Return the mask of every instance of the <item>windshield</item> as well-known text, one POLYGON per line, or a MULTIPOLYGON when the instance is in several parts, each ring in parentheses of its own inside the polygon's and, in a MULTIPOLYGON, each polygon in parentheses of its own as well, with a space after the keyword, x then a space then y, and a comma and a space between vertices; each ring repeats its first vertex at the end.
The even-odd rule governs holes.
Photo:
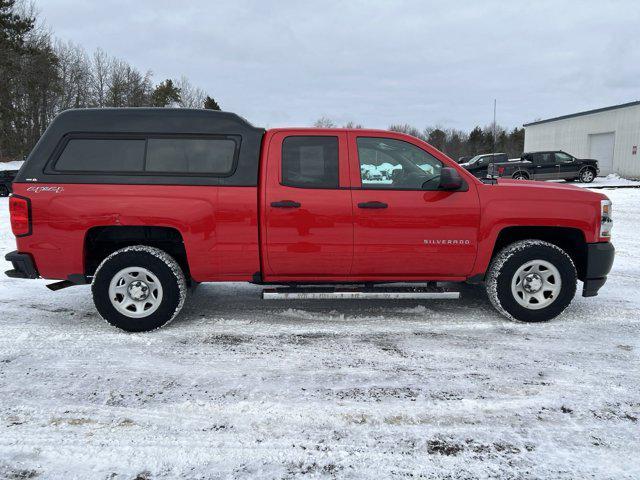
POLYGON ((480 158, 481 158, 485 156, 486 155, 476 155, 467 162, 470 164, 476 163, 480 158))

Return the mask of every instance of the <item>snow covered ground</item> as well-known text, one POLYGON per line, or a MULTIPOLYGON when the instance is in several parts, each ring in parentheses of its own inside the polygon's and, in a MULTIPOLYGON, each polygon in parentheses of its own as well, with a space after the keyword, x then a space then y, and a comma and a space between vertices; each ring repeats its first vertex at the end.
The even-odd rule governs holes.
MULTIPOLYGON (((260 288, 248 285, 203 285, 194 293, 179 318, 166 328, 150 334, 127 334, 114 330, 97 317, 86 286, 51 293, 41 281, 0 280, 0 478, 92 479, 209 478, 451 478, 569 479, 588 478, 640 478, 640 342, 638 337, 640 316, 640 255, 636 233, 640 225, 640 189, 603 191, 614 201, 614 240, 618 254, 614 269, 599 298, 577 298, 560 318, 545 324, 515 324, 497 315, 479 287, 464 287, 462 302, 367 301, 266 303, 259 299, 260 288)), ((15 249, 8 225, 7 199, 0 199, 0 251, 15 249)))
POLYGON ((636 180, 629 179, 623 178, 616 174, 608 174, 610 175, 595 178, 592 183, 588 184, 581 183, 577 182, 573 182, 572 185, 584 188, 594 188, 617 187, 640 187, 640 181, 636 180))
POLYGON ((22 165, 25 162, 16 160, 17 161, 1 162, 0 163, 0 171, 3 170, 16 170, 20 169, 22 165))

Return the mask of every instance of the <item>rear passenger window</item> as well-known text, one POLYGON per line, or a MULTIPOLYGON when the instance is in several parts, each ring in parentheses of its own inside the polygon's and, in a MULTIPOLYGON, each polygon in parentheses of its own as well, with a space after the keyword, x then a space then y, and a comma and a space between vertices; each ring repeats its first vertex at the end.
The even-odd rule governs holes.
POLYGON ((233 169, 236 146, 236 142, 230 139, 204 139, 182 138, 148 138, 146 171, 160 173, 194 173, 227 175, 231 173, 233 169))
POLYGON ((282 185, 306 188, 339 188, 338 138, 321 136, 290 136, 283 141, 282 152, 282 185))
POLYGON ((57 161, 55 167, 57 171, 98 172, 142 172, 144 168, 145 139, 81 139, 77 138, 69 140, 57 161))

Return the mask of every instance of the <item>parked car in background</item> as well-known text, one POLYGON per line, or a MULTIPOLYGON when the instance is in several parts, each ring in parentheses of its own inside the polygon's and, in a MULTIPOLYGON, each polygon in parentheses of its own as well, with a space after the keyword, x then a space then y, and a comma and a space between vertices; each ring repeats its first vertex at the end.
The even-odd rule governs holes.
POLYGON ((473 157, 474 156, 462 156, 457 159, 457 163, 460 164, 466 163, 470 161, 473 157))
POLYGON ((591 159, 578 159, 563 151, 544 151, 542 152, 528 152, 522 156, 521 161, 497 163, 492 164, 488 170, 487 177, 491 178, 506 177, 522 180, 554 180, 579 181, 585 183, 591 183, 599 173, 599 168, 597 160, 591 159))
POLYGON ((12 191, 12 183, 18 171, 19 170, 0 170, 0 197, 7 197, 12 191))
POLYGON ((489 165, 493 163, 506 162, 508 161, 508 156, 504 153, 490 153, 486 154, 481 154, 475 156, 465 163, 461 163, 460 165, 478 178, 485 178, 487 175, 487 169, 489 165))

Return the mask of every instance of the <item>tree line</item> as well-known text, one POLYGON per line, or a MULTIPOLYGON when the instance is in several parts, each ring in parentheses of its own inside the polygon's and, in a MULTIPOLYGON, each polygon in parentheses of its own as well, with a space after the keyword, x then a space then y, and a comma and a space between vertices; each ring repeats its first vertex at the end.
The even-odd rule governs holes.
POLYGON ((179 80, 167 79, 155 84, 151 70, 142 71, 123 60, 114 57, 99 49, 91 53, 72 43, 57 40, 39 24, 34 8, 28 4, 14 0, 0 0, 0 161, 20 158, 30 151, 55 115, 66 109, 93 107, 172 107, 221 109, 218 103, 202 89, 193 86, 184 75, 179 80))
POLYGON ((522 156, 524 146, 524 128, 515 128, 508 130, 501 126, 492 124, 484 127, 477 126, 469 132, 456 129, 446 129, 438 126, 434 127, 428 127, 421 131, 413 126, 406 125, 390 125, 389 130, 410 134, 427 142, 453 159, 457 160, 463 157, 472 157, 479 154, 490 153, 506 153, 510 159, 522 156))
MULTIPOLYGON (((91 53, 75 44, 58 40, 42 27, 33 6, 21 0, 0 0, 0 161, 21 158, 30 151, 55 115, 66 109, 93 107, 172 107, 220 109, 218 103, 202 89, 194 86, 183 76, 177 80, 167 79, 155 84, 151 70, 142 71, 123 60, 114 57, 99 49, 91 53)), ((469 132, 437 126, 420 129, 408 124, 389 125, 389 130, 407 133, 428 142, 454 159, 492 152, 503 152, 512 157, 521 156, 524 144, 524 129, 515 128, 509 131, 501 126, 476 127, 469 132)), ((336 126, 330 118, 322 117, 314 125, 327 128, 336 126)), ((345 128, 363 128, 359 123, 349 122, 345 128)))
MULTIPOLYGON (((516 158, 522 155, 524 147, 524 128, 514 128, 509 130, 499 125, 490 125, 483 127, 477 126, 469 132, 463 130, 446 128, 439 126, 429 126, 421 130, 409 124, 394 124, 389 126, 387 130, 408 134, 425 141, 455 160, 465 157, 470 158, 478 154, 491 153, 506 153, 509 158, 516 158)), ((321 117, 313 125, 317 128, 334 128, 338 126, 335 122, 328 117, 321 117)), ((341 127, 346 128, 364 128, 361 124, 349 122, 341 127)))

